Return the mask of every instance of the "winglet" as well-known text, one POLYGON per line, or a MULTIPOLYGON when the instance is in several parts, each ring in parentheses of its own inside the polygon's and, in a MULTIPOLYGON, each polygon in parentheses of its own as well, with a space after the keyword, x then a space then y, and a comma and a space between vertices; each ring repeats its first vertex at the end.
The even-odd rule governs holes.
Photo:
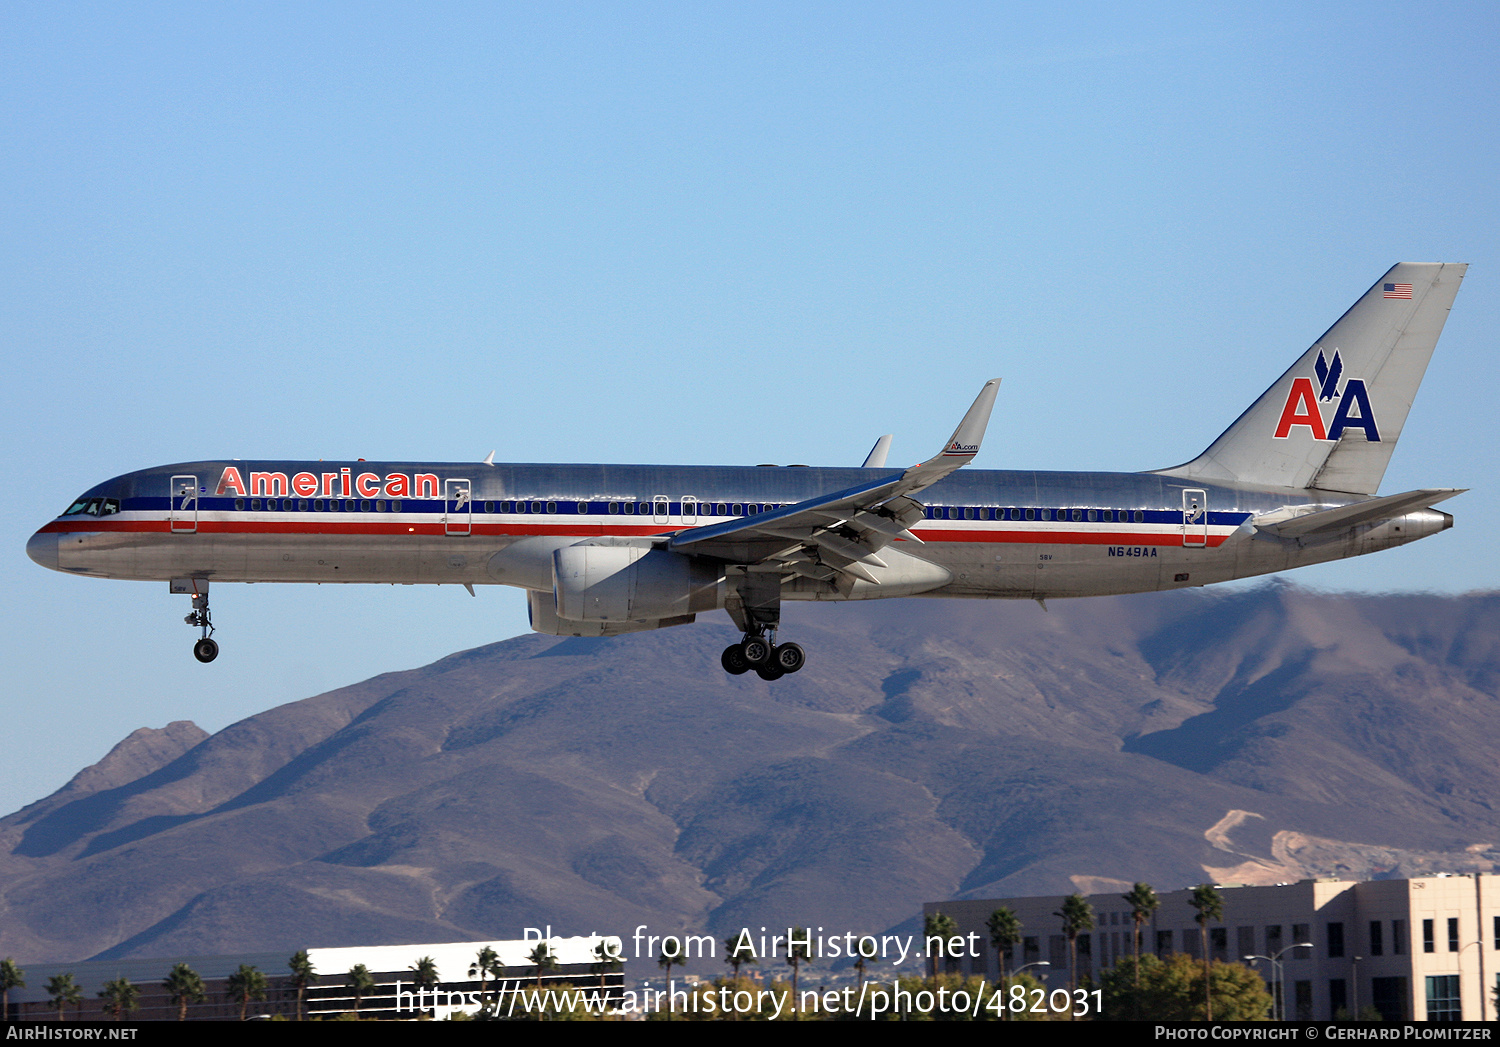
POLYGON ((888 452, 892 439, 892 433, 880 436, 863 463, 862 468, 872 468, 881 469, 885 468, 888 452))
POLYGON ((943 449, 937 456, 905 471, 897 489, 897 494, 913 494, 931 485, 970 462, 978 453, 998 391, 1000 379, 992 379, 986 383, 943 449))
POLYGON ((951 437, 940 457, 950 458, 957 457, 965 459, 964 465, 978 453, 997 394, 1001 379, 993 379, 987 382, 951 437))
POLYGON ((483 459, 482 464, 493 466, 494 464, 494 457, 497 451, 493 450, 483 459))

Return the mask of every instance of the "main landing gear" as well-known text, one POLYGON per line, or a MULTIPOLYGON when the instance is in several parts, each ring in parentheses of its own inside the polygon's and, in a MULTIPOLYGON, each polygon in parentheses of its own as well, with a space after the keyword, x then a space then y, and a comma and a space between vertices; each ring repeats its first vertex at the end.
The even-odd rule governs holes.
POLYGON ((744 635, 743 640, 726 648, 721 655, 721 666, 732 675, 740 675, 753 670, 764 680, 773 681, 801 669, 805 662, 805 651, 796 643, 775 644, 775 638, 780 618, 780 571, 773 567, 766 569, 740 569, 734 576, 734 587, 724 607, 744 635))
POLYGON ((802 647, 795 643, 776 644, 762 635, 747 635, 743 641, 725 648, 721 656, 721 664, 725 671, 733 675, 741 675, 753 669, 761 678, 770 681, 800 670, 805 663, 805 653, 802 647))
POLYGON ((209 606, 207 581, 199 579, 188 580, 186 586, 180 586, 178 580, 174 579, 171 591, 192 594, 192 610, 184 619, 186 624, 201 629, 201 636, 193 645, 193 656, 201 663, 211 663, 219 654, 219 645, 210 637, 214 630, 209 606))

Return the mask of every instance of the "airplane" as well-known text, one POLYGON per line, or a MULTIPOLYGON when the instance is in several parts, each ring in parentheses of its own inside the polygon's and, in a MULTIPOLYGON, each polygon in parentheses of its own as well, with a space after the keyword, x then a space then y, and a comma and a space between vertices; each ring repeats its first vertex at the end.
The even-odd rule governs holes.
POLYGON ((688 624, 700 613, 725 610, 743 635, 720 656, 725 671, 773 680, 803 668, 807 653, 795 642, 777 642, 782 601, 938 597, 1050 599, 1195 587, 1374 552, 1447 530, 1453 517, 1431 507, 1463 490, 1423 489, 1383 496, 1376 493, 1468 265, 1402 262, 1391 269, 1199 456, 1179 466, 1134 473, 964 470, 978 453, 1000 382, 988 381, 941 451, 904 471, 886 467, 890 436, 882 436, 860 468, 496 464, 493 452, 479 463, 200 461, 132 472, 90 488, 28 540, 29 557, 46 568, 93 577, 168 581, 171 592, 191 596, 196 658, 209 663, 219 654, 207 598, 213 582, 357 583, 507 585, 525 589, 532 629, 548 635, 600 637, 688 624))

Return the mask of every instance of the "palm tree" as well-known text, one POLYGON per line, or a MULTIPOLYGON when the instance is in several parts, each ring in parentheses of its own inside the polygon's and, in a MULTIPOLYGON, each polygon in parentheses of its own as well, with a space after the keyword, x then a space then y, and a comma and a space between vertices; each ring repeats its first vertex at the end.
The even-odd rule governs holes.
POLYGON ((1061 909, 1053 914, 1063 919, 1062 929, 1069 942, 1070 970, 1070 991, 1076 989, 1077 983, 1076 960, 1076 944, 1079 934, 1094 928, 1094 911, 1084 896, 1076 893, 1066 898, 1061 909))
POLYGON ((488 976, 500 974, 501 968, 498 955, 492 947, 486 946, 478 952, 475 962, 468 968, 468 975, 470 979, 478 978, 480 982, 480 1004, 484 1007, 488 976))
MULTIPOLYGON (((669 952, 666 947, 666 943, 664 939, 662 951, 657 960, 658 966, 665 970, 666 986, 670 994, 671 984, 671 968, 681 964, 682 956, 680 949, 669 952)), ((672 1011, 670 1005, 667 1012, 667 1021, 673 1020, 672 1011)), ((673 942, 677 945, 677 939, 669 938, 673 942)))
POLYGON ((64 973, 49 978, 46 987, 50 1003, 57 1009, 57 1021, 64 1021, 64 1009, 69 1004, 80 1006, 83 998, 81 988, 75 983, 72 973, 64 973))
POLYGON ((100 999, 104 1000, 104 1010, 116 1020, 122 1020, 125 1015, 139 1009, 140 990, 123 975, 105 983, 104 987, 97 994, 100 999))
POLYGON ((725 961, 731 968, 733 979, 738 980, 741 966, 757 965, 758 960, 751 942, 740 944, 741 936, 730 936, 723 941, 726 949, 725 961))
POLYGON ((937 976, 937 955, 945 950, 946 944, 957 932, 957 925, 954 919, 940 912, 934 912, 927 915, 924 920, 924 942, 929 963, 929 972, 935 983, 937 976), (933 940, 938 938, 938 946, 934 948, 933 940))
POLYGON ((0 1020, 9 1020, 9 990, 16 988, 26 988, 24 970, 17 965, 12 958, 7 958, 0 962, 0 1000, 4 1001, 0 1008, 0 1020))
POLYGON ((527 956, 527 960, 536 970, 536 985, 540 989, 542 976, 545 972, 557 969, 558 965, 555 955, 549 943, 541 940, 534 949, 527 956))
POLYGON ((288 967, 292 976, 291 980, 296 989, 296 1021, 302 1021, 304 1016, 304 1006, 306 990, 315 976, 315 971, 306 950, 299 950, 289 958, 288 967))
POLYGON ((1199 924, 1203 950, 1205 989, 1205 1016, 1207 1021, 1212 1021, 1212 1006, 1210 980, 1210 968, 1211 960, 1208 947, 1208 922, 1222 922, 1224 913, 1224 905, 1222 897, 1212 885, 1202 884, 1194 888, 1192 897, 1189 903, 1196 911, 1195 921, 1199 924))
POLYGON ((236 971, 227 977, 227 989, 231 1000, 238 1000, 240 1005, 240 1020, 245 1022, 249 1002, 253 999, 259 1001, 266 1000, 268 985, 265 975, 252 965, 241 964, 236 971))
POLYGON ((874 958, 873 956, 867 956, 860 950, 856 948, 856 959, 852 965, 859 975, 859 986, 862 993, 865 986, 867 970, 874 958))
POLYGON ((357 964, 348 971, 345 981, 347 986, 351 991, 354 997, 354 1014, 357 1019, 362 998, 376 987, 373 978, 365 964, 357 964))
POLYGON ((990 937, 990 944, 996 949, 999 974, 999 982, 1003 988, 1005 977, 1005 957, 1011 948, 1020 941, 1022 924, 1012 909, 1008 907, 1002 907, 993 911, 986 922, 990 937))
POLYGON ((421 989, 433 989, 441 982, 435 959, 430 956, 420 957, 409 969, 414 973, 414 983, 421 989))
POLYGON ((202 1002, 207 998, 201 977, 185 963, 179 963, 174 966, 163 984, 169 996, 178 1007, 178 1021, 185 1021, 188 1004, 202 1002))
POLYGON ((1136 882, 1129 893, 1121 897, 1131 908, 1134 931, 1135 985, 1138 991, 1140 984, 1140 958, 1143 928, 1159 907, 1159 899, 1150 885, 1143 882, 1136 882))
POLYGON ((794 1009, 793 1014, 794 1020, 800 1019, 800 1000, 798 989, 800 965, 809 959, 809 948, 810 934, 805 928, 798 926, 789 935, 786 960, 792 971, 792 994, 794 1009))
POLYGON ((599 975, 599 989, 604 989, 607 974, 622 969, 621 953, 616 949, 611 949, 609 940, 601 939, 596 945, 593 951, 595 961, 591 966, 591 972, 599 975))

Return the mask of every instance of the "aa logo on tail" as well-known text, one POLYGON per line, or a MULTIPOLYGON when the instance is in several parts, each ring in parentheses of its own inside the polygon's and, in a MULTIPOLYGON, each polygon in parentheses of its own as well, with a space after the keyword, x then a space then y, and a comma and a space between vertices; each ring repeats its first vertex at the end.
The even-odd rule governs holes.
POLYGON ((1293 428, 1306 426, 1316 440, 1333 442, 1339 440, 1347 429, 1361 429, 1368 442, 1380 442, 1379 432, 1364 380, 1349 378, 1340 394, 1339 383, 1343 373, 1343 365, 1337 349, 1330 364, 1320 349, 1315 366, 1317 387, 1311 377, 1295 377, 1273 436, 1278 439, 1288 438, 1293 428), (1338 405, 1331 420, 1325 424, 1320 403, 1336 401, 1338 405))

